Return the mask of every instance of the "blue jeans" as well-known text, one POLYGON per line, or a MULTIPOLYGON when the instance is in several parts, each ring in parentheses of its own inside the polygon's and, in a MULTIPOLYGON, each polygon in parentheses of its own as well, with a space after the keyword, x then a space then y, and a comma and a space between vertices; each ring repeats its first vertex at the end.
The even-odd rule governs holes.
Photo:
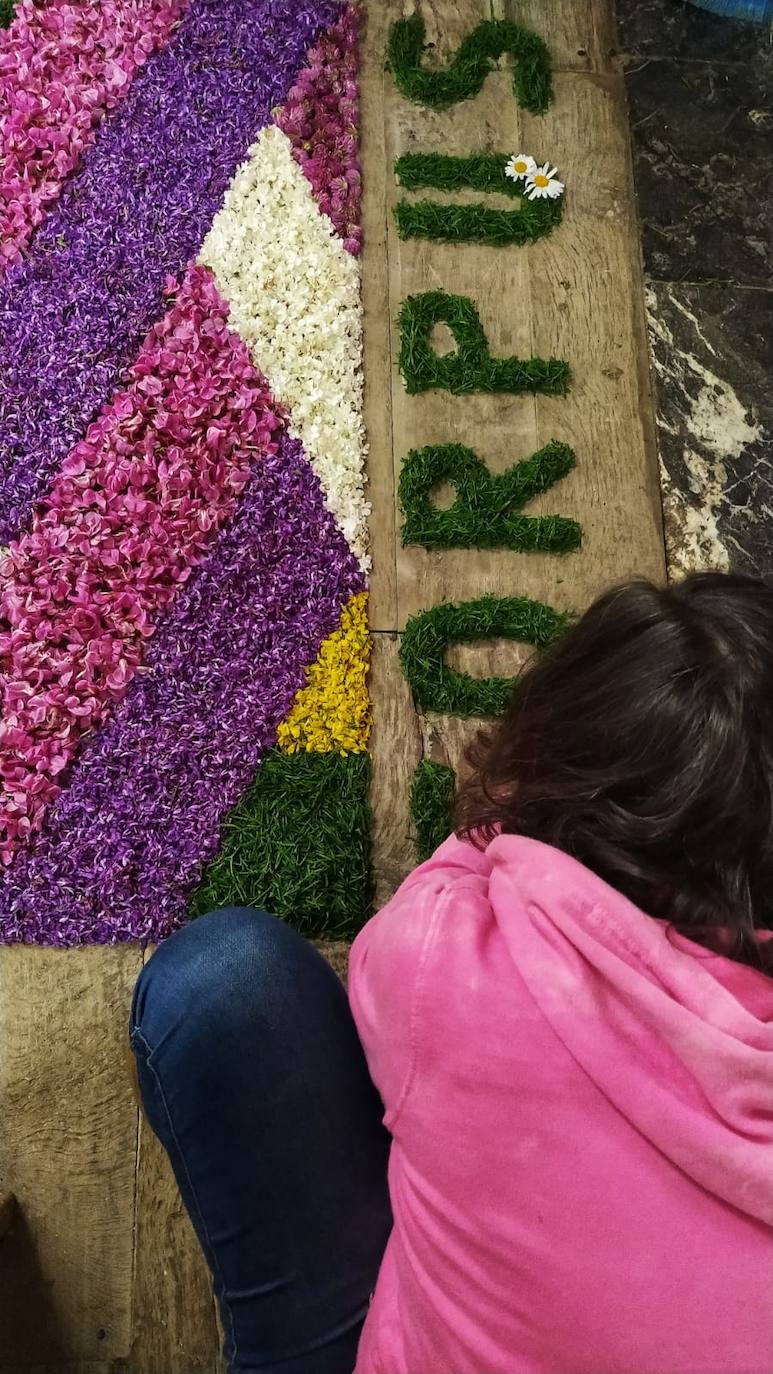
POLYGON ((360 1334, 391 1225, 386 1176, 389 1138, 381 1123, 382 1107, 369 1075, 345 993, 338 979, 317 951, 286 925, 258 910, 232 909, 200 917, 162 943, 143 969, 134 992, 130 1030, 145 1115, 169 1155, 181 1194, 211 1270, 222 1319, 229 1368, 242 1374, 352 1374, 360 1334))

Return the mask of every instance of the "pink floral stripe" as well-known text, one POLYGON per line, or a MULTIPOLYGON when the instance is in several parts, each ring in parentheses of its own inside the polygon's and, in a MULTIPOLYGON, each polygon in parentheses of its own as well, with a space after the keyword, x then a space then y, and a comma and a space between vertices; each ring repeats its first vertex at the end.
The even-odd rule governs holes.
POLYGON ((0 861, 8 863, 17 847, 39 826, 84 735, 104 720, 124 694, 143 657, 145 640, 205 552, 217 527, 233 513, 257 455, 274 453, 280 421, 263 378, 255 372, 243 342, 227 328, 227 309, 207 268, 191 266, 171 308, 149 333, 129 374, 126 389, 116 394, 65 461, 31 528, 0 562, 0 861))
POLYGON ((322 35, 308 52, 306 65, 302 68, 288 94, 286 105, 276 113, 275 121, 291 142, 294 157, 310 184, 320 209, 329 217, 348 251, 358 255, 362 242, 360 218, 361 184, 358 130, 359 126, 358 53, 361 6, 354 0, 344 8, 338 20, 322 35))
POLYGON ((104 115, 121 100, 138 68, 165 43, 188 0, 51 0, 43 6, 36 0, 20 0, 12 25, 0 35, 0 269, 15 261, 60 191, 63 181, 79 163, 84 150, 93 142, 104 115))

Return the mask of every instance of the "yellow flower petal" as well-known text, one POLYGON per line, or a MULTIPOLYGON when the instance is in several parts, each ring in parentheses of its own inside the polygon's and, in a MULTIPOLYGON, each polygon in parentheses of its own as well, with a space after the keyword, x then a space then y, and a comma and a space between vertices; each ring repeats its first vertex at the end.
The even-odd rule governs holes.
POLYGON ((362 752, 366 749, 371 725, 370 704, 366 683, 371 645, 367 623, 367 592, 354 595, 342 610, 340 625, 322 644, 315 662, 306 671, 307 685, 298 692, 287 720, 280 725, 277 743, 284 752, 362 752))

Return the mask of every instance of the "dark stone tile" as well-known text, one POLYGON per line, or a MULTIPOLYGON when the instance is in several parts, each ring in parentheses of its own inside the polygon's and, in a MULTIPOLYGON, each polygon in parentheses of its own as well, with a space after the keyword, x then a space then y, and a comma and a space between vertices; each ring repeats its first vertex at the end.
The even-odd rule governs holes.
POLYGON ((771 343, 772 292, 754 289, 738 290, 729 285, 651 283, 648 289, 648 317, 651 353, 656 380, 658 435, 669 570, 675 574, 703 568, 729 569, 773 575, 773 398, 769 384, 773 350, 771 343))
POLYGON ((619 46, 632 59, 644 57, 664 57, 681 60, 765 64, 771 60, 771 35, 768 27, 739 21, 704 11, 684 0, 615 0, 619 46))
POLYGON ((772 284, 773 256, 771 252, 771 184, 773 180, 773 87, 760 85, 746 68, 650 60, 626 73, 645 268, 651 276, 665 280, 731 281, 753 285, 772 284))

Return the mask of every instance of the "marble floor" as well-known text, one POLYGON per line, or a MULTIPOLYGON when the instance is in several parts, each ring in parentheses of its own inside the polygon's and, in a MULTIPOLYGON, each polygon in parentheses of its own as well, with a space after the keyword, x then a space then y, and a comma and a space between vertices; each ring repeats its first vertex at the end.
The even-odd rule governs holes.
POLYGON ((771 391, 773 284, 773 47, 770 30, 715 17, 679 0, 617 0, 618 33, 628 99, 647 297, 650 355, 656 394, 658 438, 669 570, 672 575, 706 567, 773 574, 773 395, 771 391))

